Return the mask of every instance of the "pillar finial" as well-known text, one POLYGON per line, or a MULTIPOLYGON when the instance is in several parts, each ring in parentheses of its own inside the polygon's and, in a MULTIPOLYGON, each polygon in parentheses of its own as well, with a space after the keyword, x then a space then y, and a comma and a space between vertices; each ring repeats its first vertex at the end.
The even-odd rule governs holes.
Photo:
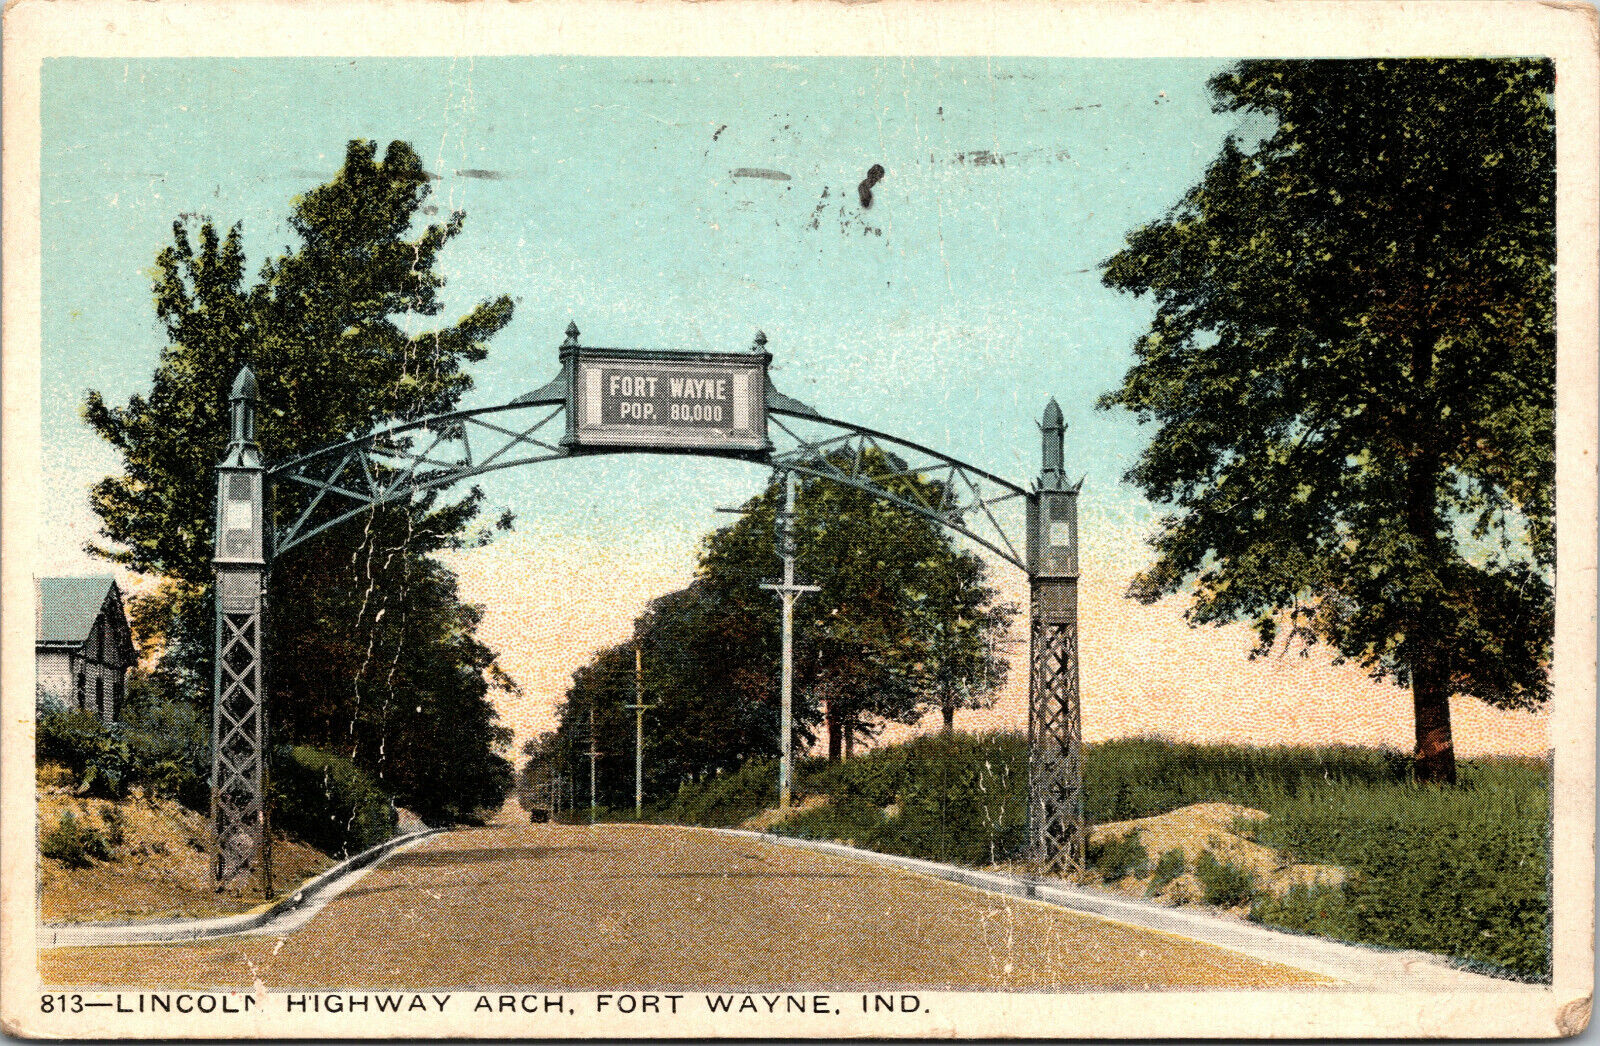
POLYGON ((1066 484, 1064 470, 1064 438, 1065 424, 1063 414, 1056 400, 1052 396, 1046 407, 1041 425, 1042 437, 1042 471, 1040 485, 1041 489, 1056 490, 1064 489, 1066 484))
POLYGON ((238 373, 230 391, 229 406, 231 429, 229 456, 234 457, 248 448, 253 448, 255 439, 255 423, 256 405, 260 400, 258 384, 251 368, 246 364, 238 373))
POLYGON ((578 348, 579 344, 578 339, 580 332, 574 321, 570 321, 565 331, 566 339, 563 344, 562 348, 578 348))
POLYGON ((758 330, 755 335, 752 347, 752 351, 759 353, 764 351, 769 339, 762 331, 758 330))
POLYGON ((250 366, 246 365, 240 369, 233 384, 230 394, 230 400, 240 400, 259 401, 259 396, 258 382, 250 366))

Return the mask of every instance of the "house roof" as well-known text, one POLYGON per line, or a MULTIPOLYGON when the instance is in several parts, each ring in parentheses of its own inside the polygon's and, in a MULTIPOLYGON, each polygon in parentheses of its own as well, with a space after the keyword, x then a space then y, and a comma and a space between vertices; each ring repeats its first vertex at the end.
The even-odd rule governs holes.
POLYGON ((81 644, 85 642, 110 593, 115 587, 115 579, 109 576, 85 577, 48 577, 36 579, 36 643, 58 643, 81 644))

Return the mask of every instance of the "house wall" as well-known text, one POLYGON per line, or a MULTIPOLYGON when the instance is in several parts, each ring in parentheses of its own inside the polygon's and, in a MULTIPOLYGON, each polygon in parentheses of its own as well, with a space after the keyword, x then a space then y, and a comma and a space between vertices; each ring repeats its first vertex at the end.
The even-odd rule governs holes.
POLYGON ((114 721, 120 713, 126 669, 108 664, 82 660, 78 665, 84 676, 84 709, 95 712, 107 723, 114 721))
POLYGON ((129 665, 122 662, 114 634, 103 612, 86 642, 75 651, 59 649, 36 650, 36 662, 39 687, 62 701, 67 707, 92 712, 109 724, 119 717, 124 694, 126 672, 129 665))
POLYGON ((36 657, 37 685, 39 690, 55 698, 68 706, 75 707, 75 703, 72 699, 72 656, 67 650, 37 650, 36 657))

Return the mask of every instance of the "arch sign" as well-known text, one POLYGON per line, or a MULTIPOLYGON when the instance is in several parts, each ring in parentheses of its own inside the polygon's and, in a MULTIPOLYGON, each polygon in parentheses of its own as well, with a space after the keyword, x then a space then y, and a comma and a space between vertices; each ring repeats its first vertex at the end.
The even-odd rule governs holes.
MULTIPOLYGON (((256 441, 257 381, 246 367, 231 391, 231 440, 217 468, 217 654, 214 686, 212 800, 215 876, 219 884, 257 873, 271 894, 269 815, 263 789, 266 747, 265 673, 267 628, 264 585, 273 563, 299 543, 374 508, 495 470, 584 455, 635 452, 720 456, 757 463, 781 473, 791 499, 795 475, 847 485, 927 518, 969 539, 1030 578, 1029 833, 1032 856, 1048 870, 1082 867, 1087 830, 1082 803, 1082 750, 1078 689, 1076 485, 1068 485, 1063 467, 1064 421, 1054 399, 1044 410, 1041 474, 1025 487, 912 441, 824 415, 772 387, 765 336, 758 334, 750 351, 722 353, 584 347, 573 324, 559 350, 560 373, 543 387, 507 402, 406 422, 271 464, 256 441), (1026 501, 1026 535, 1013 534, 992 510, 1012 498, 1026 501), (297 491, 280 521, 273 510, 273 490, 297 491), (903 483, 911 476, 935 483, 903 483)), ((784 618, 802 587, 793 580, 793 555, 785 554, 784 618)))
POLYGON ((571 376, 567 434, 562 443, 575 450, 636 450, 766 456, 773 448, 768 438, 765 397, 769 353, 726 354, 640 350, 590 349, 573 346, 563 349, 563 366, 571 376))

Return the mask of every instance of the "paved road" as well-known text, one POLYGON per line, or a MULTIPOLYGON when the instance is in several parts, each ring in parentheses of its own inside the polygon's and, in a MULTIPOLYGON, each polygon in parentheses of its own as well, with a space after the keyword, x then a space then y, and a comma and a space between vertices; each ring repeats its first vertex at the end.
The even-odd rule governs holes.
POLYGON ((1255 960, 1220 948, 835 856, 667 826, 529 826, 509 812, 491 826, 438 835, 385 861, 333 900, 310 922, 286 936, 245 936, 203 943, 55 949, 39 953, 43 982, 60 987, 249 987, 259 982, 269 989, 477 989, 522 987, 573 990, 640 988, 761 989, 1135 990, 1149 988, 1303 986, 1317 980, 1305 972, 1255 960))

